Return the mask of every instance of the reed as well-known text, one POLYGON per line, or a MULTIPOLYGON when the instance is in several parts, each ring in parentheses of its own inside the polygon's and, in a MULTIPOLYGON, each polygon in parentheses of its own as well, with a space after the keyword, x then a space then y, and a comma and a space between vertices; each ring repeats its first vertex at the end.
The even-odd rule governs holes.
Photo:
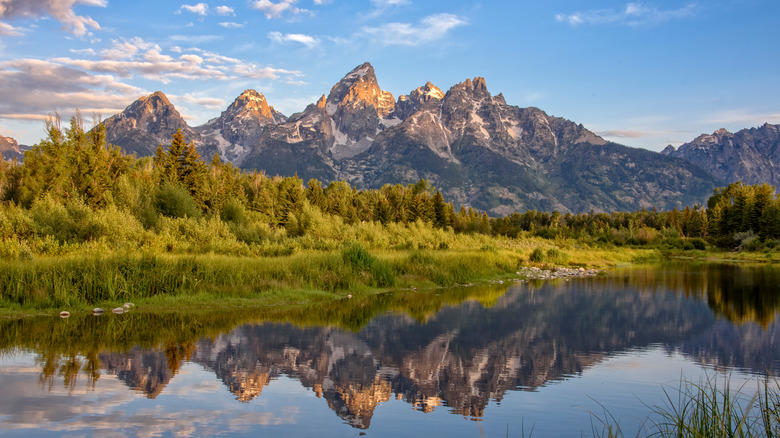
POLYGON ((253 300, 261 304, 276 304, 294 302, 315 302, 367 290, 380 290, 392 287, 428 287, 452 285, 513 274, 522 258, 516 251, 393 250, 371 251, 356 243, 351 243, 336 251, 302 251, 289 255, 274 257, 255 257, 212 254, 196 255, 117 253, 91 256, 39 257, 22 261, 0 261, 0 307, 12 309, 44 309, 88 307, 100 303, 116 303, 154 297, 193 302, 230 299, 253 300))
MULTIPOLYGON (((749 391, 747 383, 733 391, 728 378, 720 387, 715 377, 708 377, 698 384, 682 379, 679 388, 672 390, 664 389, 664 404, 650 406, 650 413, 642 428, 635 436, 692 438, 705 437, 775 437, 780 435, 780 385, 776 380, 768 378, 758 381, 758 387, 755 392, 749 391)), ((605 409, 602 417, 597 417, 594 423, 600 425, 601 429, 593 428, 594 436, 621 437, 625 436, 616 419, 605 409)))

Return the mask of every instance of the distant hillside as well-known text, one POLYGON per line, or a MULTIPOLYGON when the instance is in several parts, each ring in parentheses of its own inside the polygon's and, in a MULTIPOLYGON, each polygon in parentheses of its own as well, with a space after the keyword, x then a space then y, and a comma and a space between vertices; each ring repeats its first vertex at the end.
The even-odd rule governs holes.
POLYGON ((780 125, 765 124, 760 127, 741 130, 733 134, 722 128, 710 135, 703 134, 692 141, 684 144, 677 148, 670 146, 663 150, 661 154, 685 159, 703 168, 716 177, 728 183, 739 181, 750 185, 763 183, 767 183, 780 188, 780 125))

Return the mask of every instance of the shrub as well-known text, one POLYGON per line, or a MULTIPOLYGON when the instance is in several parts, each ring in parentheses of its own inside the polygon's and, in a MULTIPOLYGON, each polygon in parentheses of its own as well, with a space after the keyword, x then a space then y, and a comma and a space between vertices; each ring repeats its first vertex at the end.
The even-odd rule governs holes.
POLYGON ((342 251, 342 258, 353 270, 358 271, 368 270, 376 261, 373 256, 371 256, 369 252, 358 243, 348 243, 342 251))
POLYGON ((705 250, 706 248, 706 244, 704 240, 700 238, 694 238, 690 239, 690 241, 693 246, 696 250, 705 250))
POLYGON ((222 219, 227 222, 231 222, 237 224, 245 224, 247 219, 246 208, 239 200, 231 197, 222 205, 221 216, 222 219))
POLYGON ((346 245, 342 251, 342 257, 345 263, 356 273, 364 273, 369 275, 368 283, 374 286, 380 287, 389 286, 395 283, 394 278, 389 266, 372 256, 367 250, 357 243, 351 243, 346 245))
POLYGON ((530 262, 540 263, 544 262, 546 258, 546 256, 544 252, 541 248, 537 248, 532 251, 532 252, 529 257, 530 262))
POLYGON ((643 227, 637 231, 635 239, 637 240, 639 244, 645 245, 651 243, 657 239, 659 235, 658 231, 654 229, 646 227, 643 227))
POLYGON ((551 263, 558 264, 564 264, 568 263, 569 258, 568 254, 562 251, 557 248, 549 248, 546 255, 546 260, 551 263))
POLYGON ((195 201, 186 188, 166 182, 156 191, 153 204, 158 212, 165 216, 175 218, 182 218, 187 217, 196 218, 200 218, 200 211, 196 205, 195 201))

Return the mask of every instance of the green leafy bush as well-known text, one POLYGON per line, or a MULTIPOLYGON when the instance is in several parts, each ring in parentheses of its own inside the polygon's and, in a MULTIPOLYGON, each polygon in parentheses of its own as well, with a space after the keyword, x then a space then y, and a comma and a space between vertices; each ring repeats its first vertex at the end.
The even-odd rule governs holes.
POLYGON ((156 192, 153 203, 156 210, 164 216, 175 218, 182 218, 186 217, 199 218, 201 214, 193 198, 187 190, 187 188, 167 182, 162 184, 156 192))
POLYGON ((541 248, 535 248, 530 255, 529 258, 530 261, 536 263, 541 263, 545 261, 546 260, 546 256, 544 252, 541 248))

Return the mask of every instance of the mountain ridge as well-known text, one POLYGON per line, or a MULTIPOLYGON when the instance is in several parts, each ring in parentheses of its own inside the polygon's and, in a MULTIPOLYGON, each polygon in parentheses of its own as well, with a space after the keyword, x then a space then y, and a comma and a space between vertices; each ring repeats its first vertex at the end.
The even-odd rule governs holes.
MULTIPOLYGON (((485 78, 477 76, 451 86, 446 93, 430 82, 394 99, 392 93, 380 89, 372 64, 364 63, 351 70, 315 103, 288 117, 272 112, 263 94, 247 90, 218 117, 191 129, 170 103, 157 105, 162 114, 156 119, 146 115, 154 105, 132 103, 127 110, 133 117, 117 115, 120 120, 136 118, 135 126, 106 123, 109 133, 117 126, 127 129, 123 135, 112 135, 113 143, 130 151, 149 156, 150 150, 117 143, 117 139, 131 138, 140 125, 159 129, 137 139, 165 144, 178 126, 207 159, 216 153, 244 169, 324 181, 346 180, 360 188, 377 188, 384 184, 408 184, 425 177, 456 204, 473 207, 498 215, 530 209, 568 212, 630 210, 655 207, 669 209, 703 202, 721 182, 685 160, 612 143, 568 119, 550 116, 537 107, 522 108, 507 104, 502 94, 490 95, 485 78), (257 117, 237 117, 238 101, 253 101, 257 117)), ((142 103, 165 97, 155 93, 142 103)))
POLYGON ((8 160, 17 159, 21 159, 23 155, 24 147, 19 145, 17 141, 11 137, 6 137, 0 134, 0 158, 8 160))
POLYGON ((747 185, 766 183, 780 188, 780 125, 765 124, 761 126, 743 129, 733 133, 721 128, 710 134, 701 134, 693 140, 678 147, 668 146, 660 153, 670 156, 684 159, 705 169, 715 176, 727 182, 741 181, 747 185))

